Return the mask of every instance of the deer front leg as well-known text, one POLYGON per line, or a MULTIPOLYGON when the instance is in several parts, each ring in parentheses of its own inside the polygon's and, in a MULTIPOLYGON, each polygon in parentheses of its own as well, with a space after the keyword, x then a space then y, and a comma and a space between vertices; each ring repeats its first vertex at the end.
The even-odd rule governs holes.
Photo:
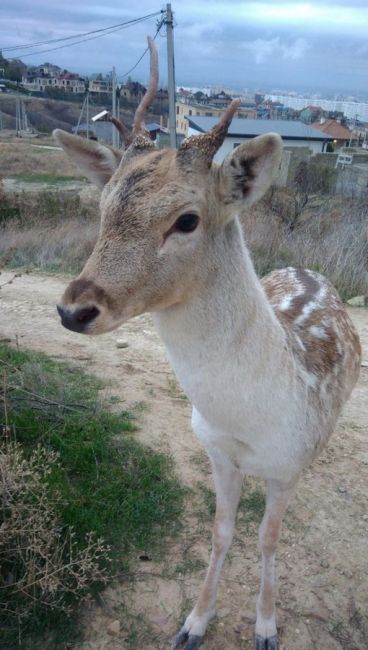
POLYGON ((259 532, 260 545, 262 553, 262 565, 261 586, 257 604, 256 635, 256 650, 277 650, 278 646, 276 625, 275 606, 276 587, 275 582, 275 552, 280 533, 282 520, 284 515, 295 484, 286 486, 277 481, 267 481, 267 487, 266 508, 259 532))
POLYGON ((212 548, 209 565, 204 583, 198 600, 194 608, 187 618, 175 640, 171 650, 175 650, 184 645, 184 650, 196 650, 201 644, 209 621, 215 614, 215 607, 218 584, 223 563, 232 541, 236 515, 240 494, 243 476, 234 467, 229 461, 220 461, 212 459, 213 473, 216 492, 216 512, 213 531, 212 548))

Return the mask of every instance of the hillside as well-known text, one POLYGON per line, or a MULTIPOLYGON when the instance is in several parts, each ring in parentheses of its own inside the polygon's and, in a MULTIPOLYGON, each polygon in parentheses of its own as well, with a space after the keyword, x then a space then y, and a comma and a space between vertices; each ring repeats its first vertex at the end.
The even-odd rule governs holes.
MULTIPOLYGON (((53 129, 60 128, 69 131, 77 124, 80 115, 81 107, 81 102, 70 102, 38 97, 20 96, 25 105, 30 126, 34 127, 38 131, 42 133, 51 133, 53 129)), ((0 94, 0 110, 2 114, 3 130, 15 130, 16 122, 16 94, 0 94)), ((109 95, 106 96, 106 104, 98 103, 94 103, 93 98, 90 101, 90 115, 96 114, 105 108, 110 108, 111 104, 111 99, 109 95)), ((133 110, 121 110, 120 116, 128 126, 131 125, 133 118, 133 110)), ((149 121, 160 120, 157 115, 151 114, 149 121)))

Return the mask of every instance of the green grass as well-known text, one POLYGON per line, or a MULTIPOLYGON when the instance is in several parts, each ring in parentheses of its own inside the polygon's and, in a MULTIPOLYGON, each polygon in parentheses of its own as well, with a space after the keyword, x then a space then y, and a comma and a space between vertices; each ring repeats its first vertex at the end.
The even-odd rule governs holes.
MULTIPOLYGON (((249 479, 243 483, 242 491, 238 507, 237 524, 238 529, 242 528, 248 532, 252 524, 258 525, 262 520, 265 508, 265 497, 263 491, 259 488, 257 484, 249 479)), ((216 502, 215 493, 204 484, 198 482, 197 486, 202 496, 203 500, 204 510, 200 513, 202 520, 209 519, 213 519, 216 509, 216 502)))
POLYGON ((87 182, 84 177, 76 176, 68 176, 58 175, 39 173, 28 174, 24 173, 13 175, 9 177, 13 179, 17 182, 34 183, 59 184, 76 181, 83 182, 87 182))
POLYGON ((180 563, 176 565, 174 569, 174 573, 184 575, 189 573, 193 574, 192 573, 206 569, 208 563, 198 558, 196 559, 185 559, 180 563))
MULTIPOLYGON (((90 530, 111 545, 112 564, 105 562, 111 573, 129 575, 132 557, 143 551, 157 557, 164 552, 164 535, 174 535, 178 530, 183 507, 184 492, 174 475, 172 459, 141 446, 131 434, 137 429, 133 415, 126 411, 111 413, 98 397, 104 383, 76 367, 55 361, 41 354, 15 350, 0 344, 0 376, 5 388, 5 398, 0 406, 0 421, 30 455, 38 444, 59 454, 59 461, 48 478, 51 501, 53 494, 61 495, 62 506, 59 514, 61 528, 74 527, 78 544, 82 547, 90 530)), ((69 640, 72 632, 65 627, 65 614, 61 618, 57 612, 41 613, 36 606, 33 619, 24 626, 25 639, 37 630, 37 635, 53 632, 51 646, 38 642, 42 648, 50 647, 55 648, 69 640)), ((29 647, 38 647, 33 640, 29 647)))

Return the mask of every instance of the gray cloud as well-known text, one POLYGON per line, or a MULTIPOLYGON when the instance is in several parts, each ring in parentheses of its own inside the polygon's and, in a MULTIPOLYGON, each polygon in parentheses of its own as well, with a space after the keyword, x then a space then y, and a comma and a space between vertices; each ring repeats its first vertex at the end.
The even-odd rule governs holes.
MULTIPOLYGON (((269 87, 306 86, 343 92, 358 91, 365 92, 368 69, 367 60, 366 29, 368 22, 368 8, 366 0, 307 0, 293 3, 288 0, 217 0, 188 0, 173 4, 176 24, 175 31, 176 71, 177 82, 183 84, 221 83, 239 88, 255 86, 269 87)), ((104 2, 89 0, 64 0, 62 4, 51 3, 47 0, 33 0, 32 4, 23 0, 2 0, 2 47, 66 36, 107 26, 161 9, 163 5, 157 4, 151 0, 141 0, 138 6, 126 0, 108 0, 104 2)), ((102 38, 53 52, 35 55, 24 59, 26 63, 39 63, 50 60, 62 66, 85 73, 110 70, 114 64, 121 75, 133 66, 145 48, 145 35, 155 31, 156 20, 152 19, 144 23, 102 38)), ((163 83, 166 79, 166 48, 165 39, 158 37, 163 83)), ((147 60, 143 60, 134 72, 138 79, 145 81, 147 77, 147 60)), ((23 51, 11 52, 4 51, 5 56, 21 56, 23 51)))

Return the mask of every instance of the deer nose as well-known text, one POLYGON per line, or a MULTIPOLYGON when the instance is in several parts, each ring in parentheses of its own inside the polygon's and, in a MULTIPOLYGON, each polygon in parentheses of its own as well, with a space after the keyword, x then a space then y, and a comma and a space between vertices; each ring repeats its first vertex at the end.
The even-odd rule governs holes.
POLYGON ((100 312, 96 306, 92 306, 78 309, 74 311, 72 311, 57 304, 57 310, 61 318, 61 322, 63 326, 73 331, 78 332, 83 332, 88 324, 92 322, 96 318, 100 312))

